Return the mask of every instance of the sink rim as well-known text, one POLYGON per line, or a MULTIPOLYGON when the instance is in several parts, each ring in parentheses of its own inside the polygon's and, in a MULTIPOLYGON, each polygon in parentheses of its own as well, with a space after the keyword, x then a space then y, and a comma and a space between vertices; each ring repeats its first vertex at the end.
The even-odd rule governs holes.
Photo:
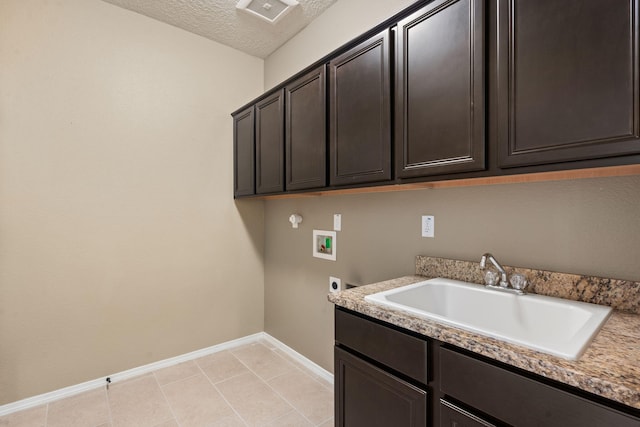
POLYGON ((536 294, 516 295, 493 290, 478 284, 443 278, 434 278, 364 296, 366 301, 391 309, 412 314, 425 319, 434 321, 480 335, 500 340, 559 357, 569 360, 578 360, 584 353, 605 323, 613 310, 612 307, 536 294), (512 300, 517 299, 533 300, 554 306, 561 305, 588 311, 590 316, 577 330, 570 340, 561 343, 554 346, 548 343, 538 343, 528 340, 524 337, 511 336, 498 331, 476 326, 464 321, 453 319, 442 315, 388 300, 388 296, 431 285, 435 284, 468 289, 471 293, 496 295, 496 298, 512 300))

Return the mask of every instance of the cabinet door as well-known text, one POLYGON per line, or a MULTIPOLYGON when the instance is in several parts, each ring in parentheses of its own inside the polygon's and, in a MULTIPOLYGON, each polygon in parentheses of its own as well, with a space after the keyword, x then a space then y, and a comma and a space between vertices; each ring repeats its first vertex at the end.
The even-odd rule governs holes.
POLYGON ((406 427, 425 427, 427 423, 427 392, 420 389, 362 360, 335 346, 335 392, 336 426, 341 427, 364 427, 383 426, 406 427))
POLYGON ((254 169, 254 109, 253 106, 238 113, 233 116, 234 134, 234 196, 237 197, 251 195, 255 194, 254 169))
POLYGON ((280 192, 284 191, 284 145, 283 130, 284 124, 283 91, 279 90, 256 104, 256 194, 280 192))
POLYGON ((285 88, 286 98, 286 124, 285 128, 286 142, 286 190, 297 190, 322 187, 326 186, 326 154, 327 150, 326 129, 326 102, 325 67, 323 66, 300 78, 285 88))
POLYGON ((390 152, 391 148, 390 105, 390 78, 389 31, 387 30, 330 61, 329 65, 330 81, 330 185, 344 185, 389 180, 391 176, 390 152))
POLYGON ((398 22, 398 38, 396 54, 396 176, 402 178, 425 176, 456 172, 481 170, 485 168, 484 31, 484 0, 439 0, 398 22))
POLYGON ((638 0, 617 1, 587 0, 498 0, 497 93, 498 144, 501 167, 529 165, 640 153, 638 86, 638 0))

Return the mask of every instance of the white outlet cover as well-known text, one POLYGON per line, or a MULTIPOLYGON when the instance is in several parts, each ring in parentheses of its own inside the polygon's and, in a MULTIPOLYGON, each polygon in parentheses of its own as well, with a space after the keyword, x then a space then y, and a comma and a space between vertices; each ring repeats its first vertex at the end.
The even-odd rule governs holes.
POLYGON ((421 234, 423 238, 424 237, 434 238, 435 228, 435 219, 433 215, 423 215, 422 218, 421 234))
POLYGON ((334 277, 330 276, 329 281, 329 291, 332 292, 338 292, 342 290, 341 279, 334 277), (333 286, 333 285, 335 282, 337 286, 335 289, 333 286))

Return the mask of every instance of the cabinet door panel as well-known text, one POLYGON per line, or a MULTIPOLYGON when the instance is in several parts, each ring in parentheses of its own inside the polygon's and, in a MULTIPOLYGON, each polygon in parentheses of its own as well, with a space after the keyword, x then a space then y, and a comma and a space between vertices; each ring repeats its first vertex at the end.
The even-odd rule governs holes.
POLYGON ((514 0, 499 0, 498 11, 497 81, 498 137, 501 167, 550 163, 640 153, 638 87, 638 0, 603 2, 599 0, 540 0, 536 1, 514 0))
POLYGON ((322 187, 326 186, 326 154, 327 150, 326 131, 326 107, 325 66, 322 67, 302 77, 285 87, 286 99, 286 190, 296 190, 322 187))
POLYGON ((433 3, 404 19, 398 23, 398 47, 396 55, 396 176, 403 178, 466 171, 485 169, 484 45, 484 0, 441 0, 433 3))
POLYGON ((251 195, 255 194, 254 169, 254 109, 253 106, 245 110, 234 115, 233 119, 234 129, 234 196, 237 197, 251 195))
POLYGON ((283 99, 283 92, 279 91, 256 104, 256 193, 261 194, 279 192, 284 191, 284 149, 283 128, 284 124, 283 99))
POLYGON ((334 59, 329 63, 330 77, 330 185, 342 185, 389 180, 391 176, 390 152, 391 148, 390 105, 390 80, 389 31, 387 30, 379 35, 363 43, 334 59))
POLYGON ((336 381, 335 385, 336 413, 336 427, 371 427, 380 426, 409 427, 425 427, 427 423, 427 392, 420 389, 336 347, 335 352, 336 381))

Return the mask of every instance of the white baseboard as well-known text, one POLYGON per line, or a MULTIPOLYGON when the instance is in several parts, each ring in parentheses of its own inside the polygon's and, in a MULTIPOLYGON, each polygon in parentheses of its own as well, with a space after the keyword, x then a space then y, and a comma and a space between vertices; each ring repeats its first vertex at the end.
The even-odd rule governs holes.
POLYGON ((0 406, 0 417, 11 413, 32 408, 84 392, 106 386, 107 376, 114 383, 184 362, 206 356, 217 352, 256 342, 263 339, 281 350, 315 374, 333 384, 333 375, 318 365, 265 332, 255 334, 178 356, 145 365, 103 377, 28 398, 0 406))

